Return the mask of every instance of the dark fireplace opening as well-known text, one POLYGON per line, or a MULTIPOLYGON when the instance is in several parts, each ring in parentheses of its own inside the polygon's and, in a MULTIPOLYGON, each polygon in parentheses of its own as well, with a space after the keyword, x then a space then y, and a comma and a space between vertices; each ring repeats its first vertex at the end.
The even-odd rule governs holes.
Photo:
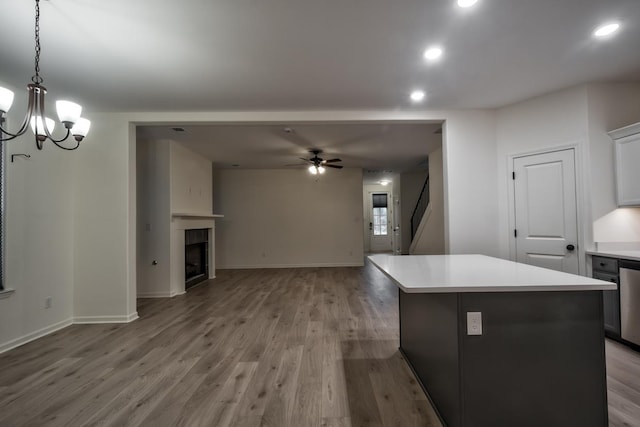
POLYGON ((185 230, 185 290, 208 279, 209 275, 208 256, 208 229, 193 229, 189 230, 185 230))

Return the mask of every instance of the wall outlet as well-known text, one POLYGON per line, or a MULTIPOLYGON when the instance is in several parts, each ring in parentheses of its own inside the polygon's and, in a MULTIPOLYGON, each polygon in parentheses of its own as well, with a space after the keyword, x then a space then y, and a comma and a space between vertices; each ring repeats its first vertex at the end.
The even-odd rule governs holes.
POLYGON ((48 309, 52 307, 52 297, 46 297, 45 302, 45 309, 48 309))
POLYGON ((477 336, 482 335, 482 312, 467 312, 467 335, 473 336, 477 336))

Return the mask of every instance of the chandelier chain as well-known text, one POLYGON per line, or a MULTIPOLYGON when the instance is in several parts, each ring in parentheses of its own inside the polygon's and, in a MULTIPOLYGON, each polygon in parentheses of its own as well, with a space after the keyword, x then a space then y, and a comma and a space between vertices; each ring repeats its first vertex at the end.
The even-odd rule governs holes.
POLYGON ((40 0, 35 0, 35 24, 34 28, 35 44, 34 74, 31 78, 31 83, 27 84, 28 94, 28 101, 27 110, 21 125, 15 133, 7 130, 2 126, 4 115, 11 106, 14 93, 10 90, 0 87, 0 92, 3 109, 0 113, 0 142, 10 141, 23 135, 31 125, 34 134, 37 150, 43 150, 44 142, 48 140, 58 147, 65 150, 76 150, 89 131, 90 121, 79 116, 83 107, 73 102, 67 101, 56 101, 56 107, 60 121, 64 125, 65 135, 58 140, 52 135, 54 127, 53 121, 45 116, 45 100, 46 90, 42 85, 43 79, 40 73, 40 57, 41 53, 40 30, 40 0), (60 144, 71 136, 75 141, 75 146, 66 146, 60 144))
POLYGON ((40 40, 40 15, 39 0, 36 0, 35 13, 35 74, 32 78, 32 82, 35 84, 40 84, 43 82, 43 78, 40 75, 40 55, 41 51, 40 40))

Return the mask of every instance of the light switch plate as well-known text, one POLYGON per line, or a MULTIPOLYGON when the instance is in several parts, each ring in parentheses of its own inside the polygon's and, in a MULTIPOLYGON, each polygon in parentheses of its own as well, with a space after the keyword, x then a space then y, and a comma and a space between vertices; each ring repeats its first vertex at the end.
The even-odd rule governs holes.
POLYGON ((467 312, 467 335, 472 336, 477 336, 482 335, 482 312, 467 312))

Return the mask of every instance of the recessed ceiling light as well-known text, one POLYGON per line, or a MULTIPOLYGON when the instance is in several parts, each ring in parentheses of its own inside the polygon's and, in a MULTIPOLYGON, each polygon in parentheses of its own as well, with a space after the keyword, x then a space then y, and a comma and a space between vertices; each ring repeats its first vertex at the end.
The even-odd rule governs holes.
POLYGON ((431 46, 433 47, 429 47, 424 53, 423 56, 426 60, 433 61, 437 60, 437 59, 441 58, 443 52, 442 48, 441 48, 437 46, 431 46))
POLYGON ((479 1, 477 0, 457 0, 457 2, 458 6, 462 8, 466 8, 470 7, 474 5, 479 1))
POLYGON ((620 26, 621 25, 617 22, 613 22, 602 25, 595 30, 594 29, 593 36, 596 37, 600 38, 605 37, 611 35, 615 33, 619 30, 620 26))
POLYGON ((386 186, 390 183, 390 182, 386 180, 383 180, 379 182, 381 184, 379 185, 386 186))
POLYGON ((420 102, 424 100, 425 96, 425 92, 421 90, 414 90, 410 95, 410 99, 414 102, 420 102))

